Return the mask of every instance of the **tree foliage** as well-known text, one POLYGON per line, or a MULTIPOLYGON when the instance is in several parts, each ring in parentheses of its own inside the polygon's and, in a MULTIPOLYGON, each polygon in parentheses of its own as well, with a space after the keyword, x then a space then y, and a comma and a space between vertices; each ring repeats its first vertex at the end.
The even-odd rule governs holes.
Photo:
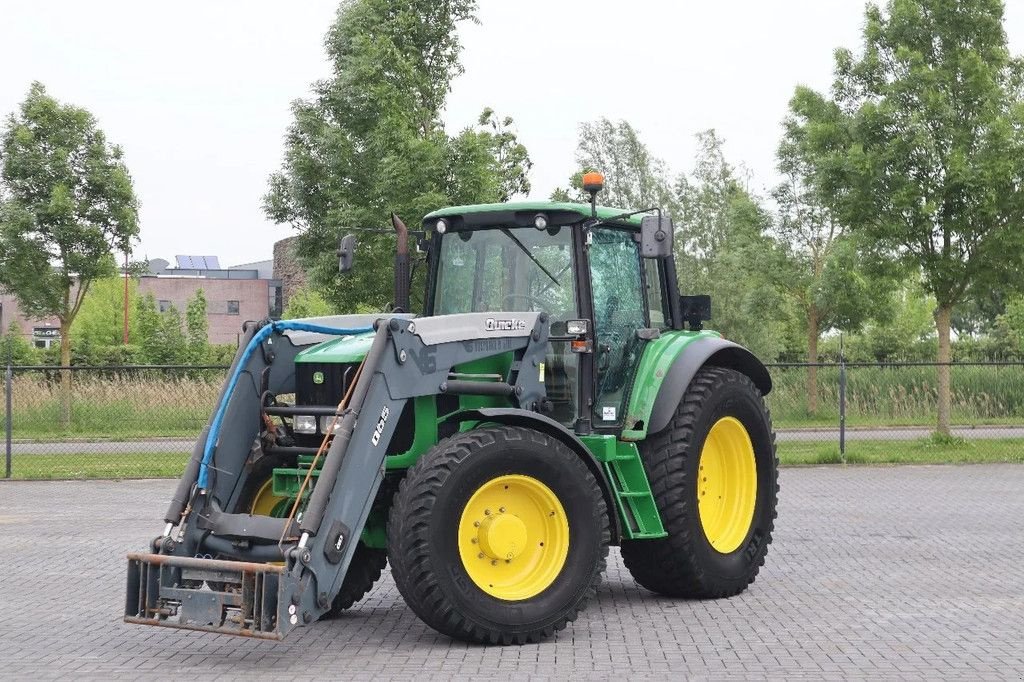
POLYGON ((333 306, 329 303, 315 290, 308 287, 302 287, 295 291, 290 297, 284 313, 285 319, 292 319, 325 316, 338 313, 333 306))
POLYGON ((0 339, 0 364, 25 365, 35 364, 39 359, 36 350, 24 336, 17 322, 11 321, 5 333, 0 339))
MULTIPOLYGON (((950 323, 955 306, 1016 276, 1024 260, 1024 191, 1024 103, 1022 97, 1024 62, 1010 56, 1003 27, 1003 6, 999 0, 890 0, 884 12, 878 6, 868 5, 860 55, 843 48, 836 51, 836 79, 829 99, 807 88, 798 88, 791 107, 797 123, 813 143, 814 185, 842 223, 864 236, 876 261, 901 262, 921 272, 924 289, 934 297, 939 362, 950 361, 950 323)), ((950 399, 948 366, 939 366, 938 431, 948 434, 950 399)))
POLYGON ((552 200, 585 202, 589 200, 582 189, 582 177, 585 172, 596 170, 605 174, 605 185, 598 200, 603 204, 633 210, 657 206, 673 213, 676 202, 665 163, 652 154, 635 129, 625 120, 614 122, 605 117, 581 124, 577 143, 576 162, 579 169, 569 180, 569 189, 559 188, 552 193, 552 200))
POLYGON ((209 334, 207 312, 208 308, 207 301, 203 289, 197 289, 193 297, 187 302, 185 316, 186 338, 186 356, 189 362, 196 363, 202 363, 206 361, 208 355, 209 345, 208 338, 209 334))
POLYGON ((268 217, 299 229, 298 253, 309 270, 312 284, 343 311, 364 303, 382 310, 391 299, 393 237, 361 232, 357 268, 341 277, 334 252, 339 237, 349 228, 390 228, 387 217, 394 210, 412 227, 429 211, 450 204, 502 201, 530 189, 526 178, 530 165, 526 150, 513 133, 512 120, 486 108, 475 126, 449 136, 440 117, 453 79, 462 72, 457 24, 474 18, 476 0, 414 0, 398 5, 388 0, 351 0, 343 3, 325 41, 334 74, 314 85, 312 97, 293 103, 294 119, 287 133, 282 169, 272 175, 264 204, 268 217))
POLYGON ((772 216, 742 184, 734 167, 725 160, 722 141, 713 130, 698 134, 698 151, 693 171, 678 178, 676 185, 678 212, 675 248, 680 287, 683 293, 707 293, 712 297, 712 326, 727 337, 748 346, 761 357, 772 359, 779 357, 796 344, 794 309, 786 295, 785 286, 790 278, 790 266, 785 249, 771 237, 772 216))
POLYGON ((17 114, 10 115, 0 143, 0 186, 0 286, 15 294, 21 308, 34 317, 58 317, 61 325, 62 361, 70 361, 71 326, 94 280, 114 273, 113 252, 128 252, 138 234, 137 205, 131 181, 119 147, 109 143, 91 113, 77 106, 61 104, 35 82, 17 114))
MULTIPOLYGON (((117 276, 111 276, 95 280, 84 300, 72 327, 73 345, 84 343, 97 347, 119 346, 123 344, 124 306, 124 278, 117 276)), ((129 331, 135 327, 137 312, 134 302, 138 296, 138 281, 130 278, 128 291, 129 331)))

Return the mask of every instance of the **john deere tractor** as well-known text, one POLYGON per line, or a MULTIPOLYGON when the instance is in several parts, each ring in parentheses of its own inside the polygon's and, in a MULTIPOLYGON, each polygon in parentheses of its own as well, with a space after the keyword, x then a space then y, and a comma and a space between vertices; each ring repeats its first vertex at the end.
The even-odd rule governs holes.
MULTIPOLYGON (((576 618, 597 592, 610 546, 619 545, 624 563, 640 586, 667 597, 714 598, 734 596, 754 581, 771 541, 778 488, 774 435, 763 397, 772 389, 768 371, 749 351, 700 326, 711 314, 708 297, 678 294, 671 221, 657 209, 630 212, 596 206, 601 177, 586 176, 589 204, 534 202, 452 207, 433 212, 413 234, 393 215, 396 239, 394 312, 248 324, 227 382, 164 516, 165 527, 144 552, 129 555, 126 622, 280 639, 294 629, 342 613, 366 594, 388 564, 405 602, 426 624, 447 635, 472 642, 518 644, 544 639, 576 618), (424 315, 409 315, 411 237, 426 256, 424 315)), ((353 268, 354 238, 346 237, 339 252, 342 270, 353 268)))

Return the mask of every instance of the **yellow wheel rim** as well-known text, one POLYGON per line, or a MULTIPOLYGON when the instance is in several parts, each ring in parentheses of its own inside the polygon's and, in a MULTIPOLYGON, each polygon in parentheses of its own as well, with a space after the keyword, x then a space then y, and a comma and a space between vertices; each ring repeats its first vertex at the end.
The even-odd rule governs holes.
POLYGON ((752 442, 744 426, 735 417, 723 417, 712 426, 701 451, 697 484, 699 516, 703 530, 712 547, 719 552, 728 554, 736 550, 747 536, 753 520, 757 491, 757 470, 752 442))
POLYGON ((471 496, 462 513, 457 531, 460 557, 471 580, 485 593, 503 600, 514 601, 529 599, 548 588, 563 570, 569 550, 569 526, 564 508, 552 490, 537 479, 522 475, 503 475, 486 482, 471 496))
POLYGON ((253 499, 250 510, 250 514, 255 515, 278 517, 282 516, 288 499, 284 497, 274 495, 272 487, 273 478, 271 477, 260 487, 253 499))

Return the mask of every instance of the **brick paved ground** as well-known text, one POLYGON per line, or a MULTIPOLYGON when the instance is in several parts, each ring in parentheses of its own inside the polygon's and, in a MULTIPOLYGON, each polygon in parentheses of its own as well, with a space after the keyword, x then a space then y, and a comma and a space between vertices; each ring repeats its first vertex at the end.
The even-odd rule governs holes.
POLYGON ((744 595, 725 601, 693 602, 664 600, 635 586, 614 550, 599 600, 555 639, 538 645, 509 648, 470 646, 433 633, 406 609, 389 577, 343 619, 301 629, 282 644, 121 624, 126 551, 140 549, 160 527, 158 519, 173 485, 172 481, 7 483, 0 485, 0 676, 16 678, 69 677, 215 676, 228 678, 395 677, 581 678, 639 676, 838 678, 842 677, 1018 679, 1024 670, 1024 466, 784 469, 777 535, 761 577, 744 595))

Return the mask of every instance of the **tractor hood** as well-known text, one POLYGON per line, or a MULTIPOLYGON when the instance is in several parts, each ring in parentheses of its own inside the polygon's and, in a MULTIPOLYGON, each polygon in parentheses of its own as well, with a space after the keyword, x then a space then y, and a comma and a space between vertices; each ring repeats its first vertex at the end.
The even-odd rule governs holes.
POLYGON ((347 363, 360 362, 366 354, 374 338, 373 332, 351 336, 343 336, 319 344, 300 352, 295 359, 295 363, 347 363))
MULTIPOLYGON (((306 347, 297 354, 295 363, 349 363, 362 361, 371 344, 375 333, 371 332, 355 335, 335 336, 314 332, 290 330, 283 332, 294 346, 306 347)), ((358 314, 327 316, 294 320, 324 327, 346 328, 369 327, 379 320, 393 318, 409 319, 417 316, 409 313, 385 314, 358 314)))

